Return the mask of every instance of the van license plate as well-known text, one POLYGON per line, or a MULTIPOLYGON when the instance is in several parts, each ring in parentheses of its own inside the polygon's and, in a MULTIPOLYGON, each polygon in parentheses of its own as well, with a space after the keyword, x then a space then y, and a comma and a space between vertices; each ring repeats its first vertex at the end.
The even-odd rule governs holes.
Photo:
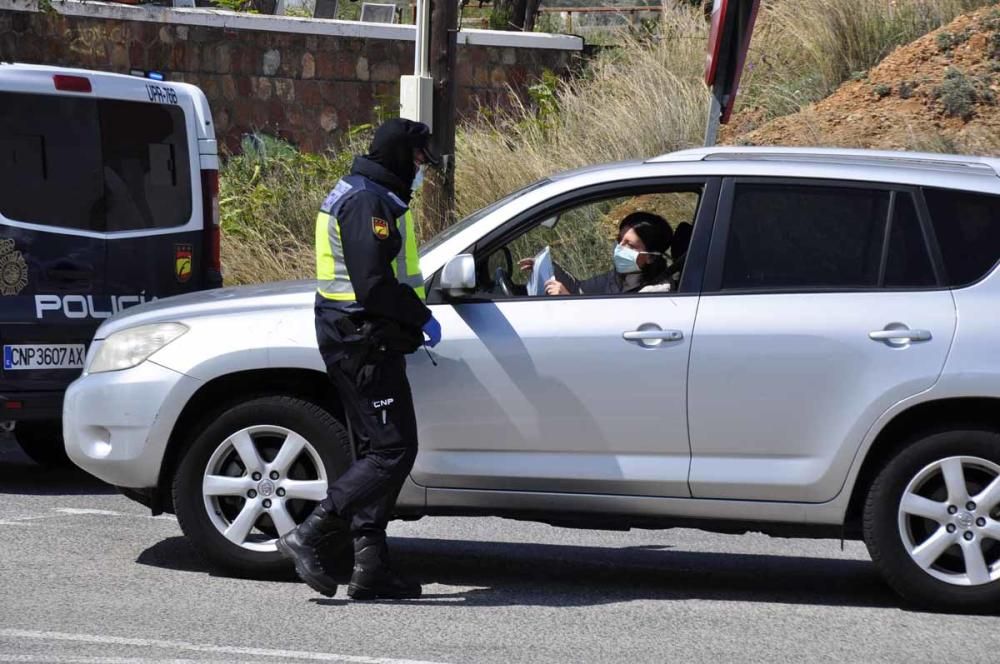
POLYGON ((83 369, 87 347, 83 344, 54 344, 52 345, 3 345, 3 367, 4 371, 23 370, 54 369, 83 369))

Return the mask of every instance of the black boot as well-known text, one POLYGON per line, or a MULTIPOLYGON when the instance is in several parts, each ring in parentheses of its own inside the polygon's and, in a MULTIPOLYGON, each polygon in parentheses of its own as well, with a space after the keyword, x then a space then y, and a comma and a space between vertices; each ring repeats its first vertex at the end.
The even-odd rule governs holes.
POLYGON ((297 575, 310 587, 321 594, 330 597, 336 595, 337 585, 331 576, 324 570, 318 548, 321 541, 330 536, 347 532, 348 524, 336 514, 327 510, 320 504, 298 527, 279 538, 276 544, 277 549, 280 553, 294 562, 297 575))
POLYGON ((352 599, 361 600, 382 598, 387 599, 410 599, 420 597, 422 590, 420 584, 400 576, 391 569, 388 562, 388 551, 383 537, 373 536, 364 536, 355 539, 355 561, 353 573, 349 585, 348 594, 352 599))

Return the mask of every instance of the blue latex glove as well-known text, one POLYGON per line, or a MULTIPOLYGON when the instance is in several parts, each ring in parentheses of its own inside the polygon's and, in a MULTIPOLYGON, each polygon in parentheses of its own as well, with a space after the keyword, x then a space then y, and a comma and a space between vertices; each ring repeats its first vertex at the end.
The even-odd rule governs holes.
POLYGON ((435 347, 441 340, 441 327, 438 321, 433 316, 423 325, 422 330, 428 339, 426 343, 431 348, 435 347))

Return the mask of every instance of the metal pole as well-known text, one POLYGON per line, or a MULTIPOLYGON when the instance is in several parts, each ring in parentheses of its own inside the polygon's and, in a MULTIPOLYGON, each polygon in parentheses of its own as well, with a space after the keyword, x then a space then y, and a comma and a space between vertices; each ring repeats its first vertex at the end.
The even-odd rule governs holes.
POLYGON ((429 67, 434 83, 432 145, 444 161, 441 170, 430 169, 424 189, 422 225, 427 236, 451 225, 454 221, 454 161, 456 114, 456 67, 458 4, 457 0, 434 0, 431 10, 429 67))
POLYGON ((721 121, 721 113, 722 105, 720 100, 713 90, 711 94, 711 100, 708 114, 705 138, 705 147, 711 147, 716 145, 718 132, 721 121))
POLYGON ((428 59, 430 28, 429 24, 430 12, 430 0, 417 0, 415 23, 416 21, 416 27, 414 74, 417 76, 428 76, 428 59))

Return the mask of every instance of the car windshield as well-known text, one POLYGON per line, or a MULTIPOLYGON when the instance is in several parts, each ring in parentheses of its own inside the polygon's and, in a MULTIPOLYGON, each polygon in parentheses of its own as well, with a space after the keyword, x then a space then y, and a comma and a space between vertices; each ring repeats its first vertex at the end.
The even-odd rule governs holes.
POLYGON ((545 178, 513 192, 493 203, 476 211, 453 225, 443 230, 423 244, 419 251, 419 255, 423 256, 449 239, 507 203, 520 196, 528 193, 550 182, 550 179, 545 178))

